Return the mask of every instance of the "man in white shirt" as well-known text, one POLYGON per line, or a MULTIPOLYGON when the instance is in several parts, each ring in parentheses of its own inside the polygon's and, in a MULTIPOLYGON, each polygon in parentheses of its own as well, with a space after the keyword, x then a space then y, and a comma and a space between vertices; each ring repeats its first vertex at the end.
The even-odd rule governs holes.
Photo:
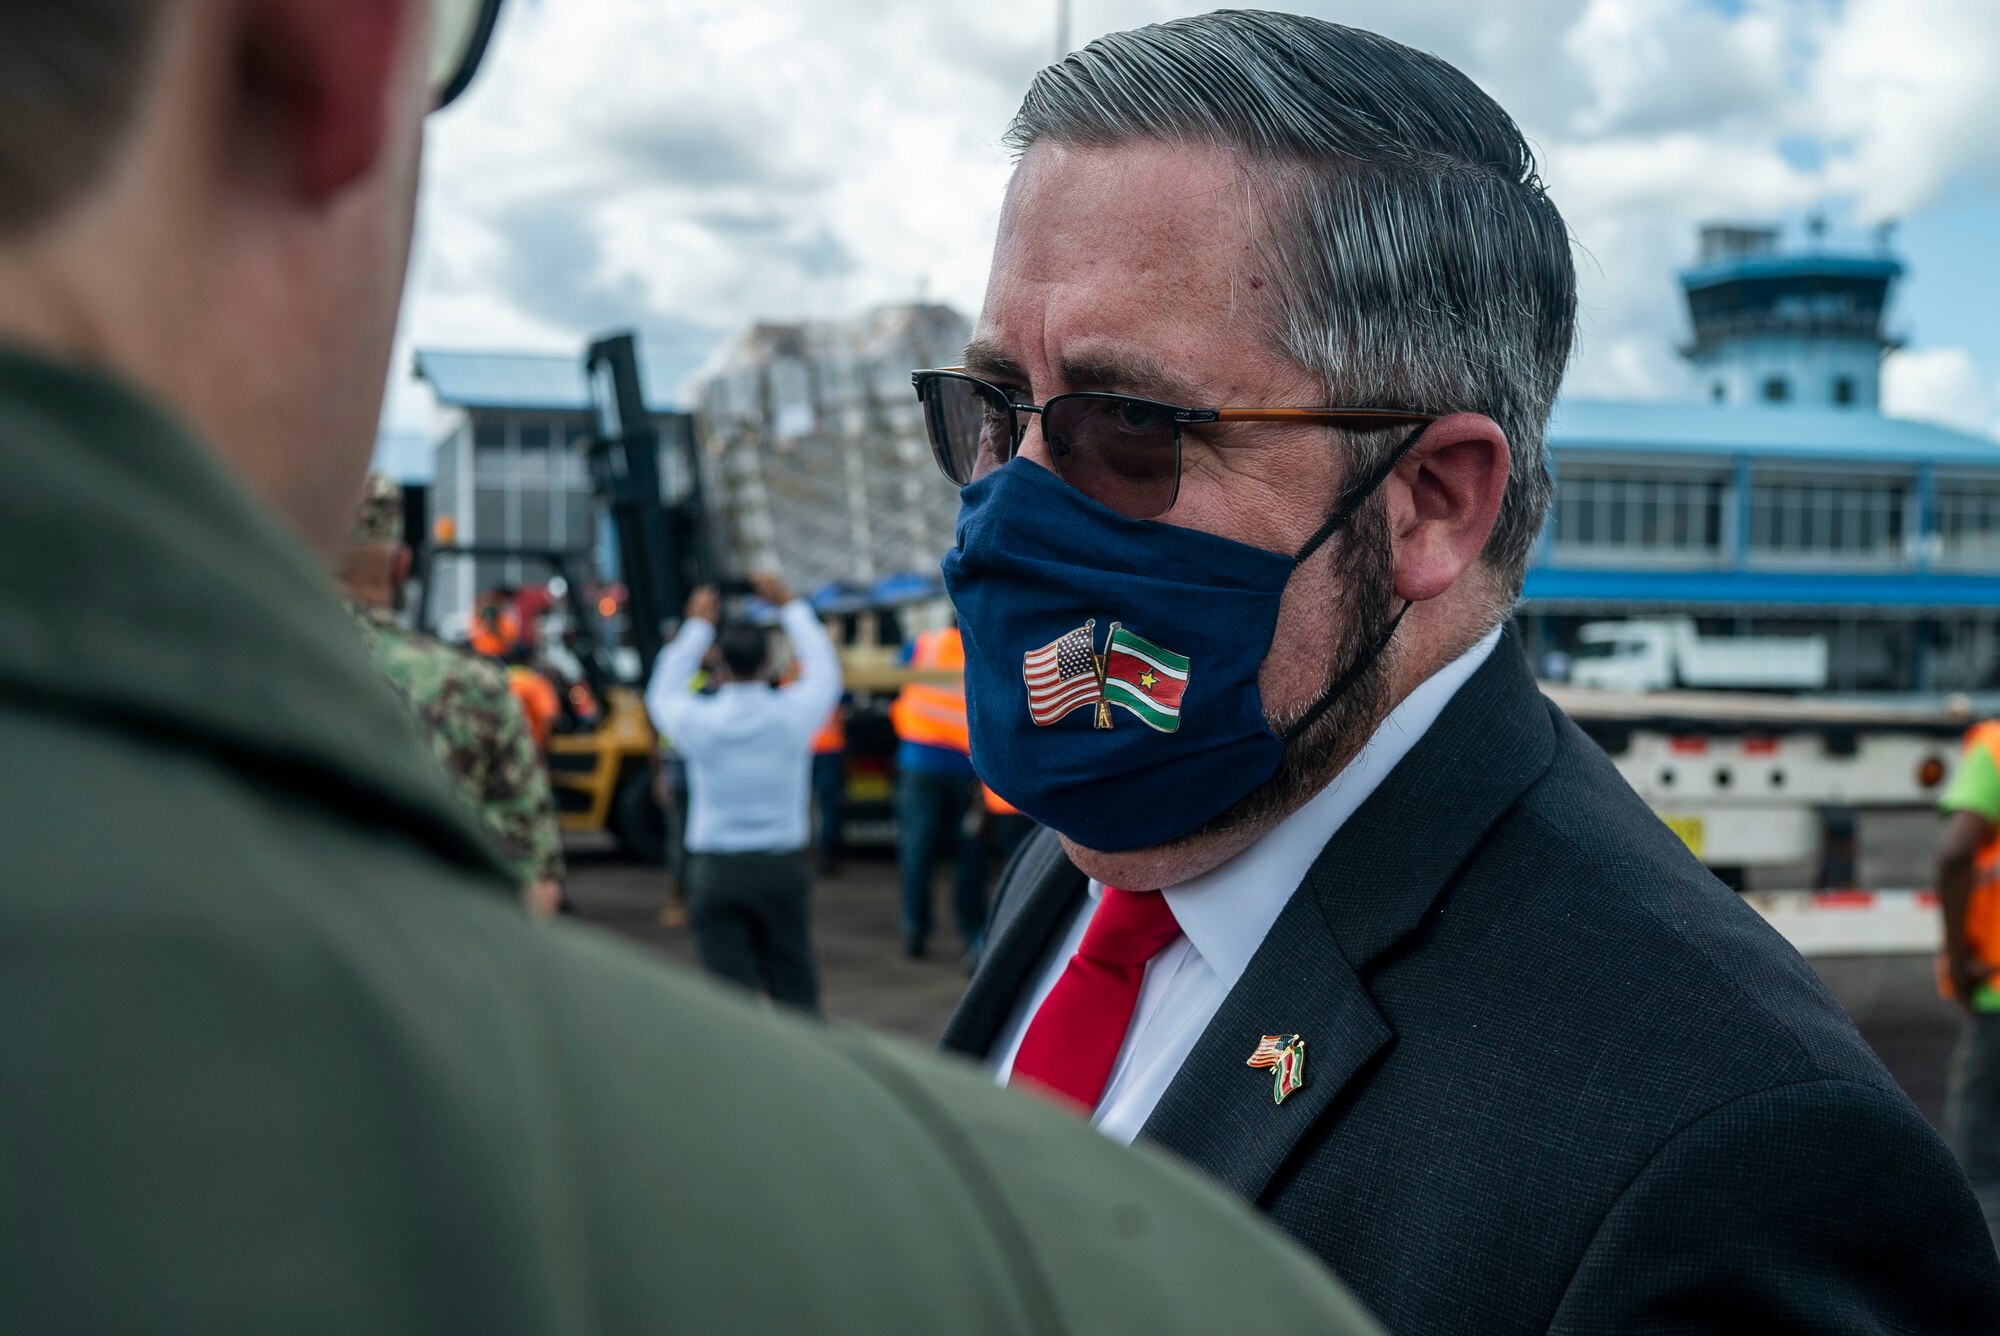
POLYGON ((1101 37, 1038 75, 1007 137, 1022 156, 1002 209, 989 288, 964 364, 914 374, 937 463, 962 490, 957 542, 943 565, 964 638, 971 761, 985 783, 1043 826, 1002 876, 977 975, 942 1041, 1010 1085, 1052 1095, 1114 1138, 1168 1148, 1255 1204, 1344 1278, 1393 1332, 2000 1331, 2000 1270, 1964 1175, 1805 965, 1759 916, 1706 872, 1539 690, 1505 622, 1550 508, 1543 435, 1575 329, 1571 242, 1516 125, 1489 95, 1444 62, 1372 34, 1296 15, 1225 10, 1101 37))
POLYGON ((757 594, 775 607, 800 667, 795 681, 780 687, 768 681, 769 640, 763 628, 737 623, 718 630, 720 594, 710 586, 691 595, 680 631, 659 656, 646 695, 649 715, 686 763, 691 798, 685 837, 690 921, 701 960, 708 972, 810 1013, 818 1009, 818 988, 809 935, 809 878, 804 852, 808 842, 812 739, 842 693, 842 677, 835 648, 808 603, 794 596, 775 574, 753 577, 757 594), (697 692, 693 681, 706 660, 715 691, 697 692))

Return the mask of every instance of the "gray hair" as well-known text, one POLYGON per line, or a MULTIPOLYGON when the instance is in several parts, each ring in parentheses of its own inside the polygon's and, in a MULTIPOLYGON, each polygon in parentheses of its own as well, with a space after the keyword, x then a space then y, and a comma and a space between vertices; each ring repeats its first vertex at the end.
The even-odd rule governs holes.
MULTIPOLYGON (((1104 36, 1037 75, 1006 136, 1020 154, 1042 139, 1092 149, 1143 141, 1222 147, 1245 156, 1277 206, 1266 245, 1281 309, 1273 336, 1279 348, 1324 381, 1330 404, 1486 414, 1504 430, 1512 451, 1511 477, 1484 559, 1517 594, 1553 490, 1543 454, 1546 423, 1574 340, 1575 278, 1566 227, 1539 180, 1532 152, 1510 116, 1461 72, 1438 58, 1364 31, 1306 17, 1258 11, 1221 11, 1104 36)), ((1355 442, 1354 476, 1364 475, 1400 437, 1378 433, 1355 442)))

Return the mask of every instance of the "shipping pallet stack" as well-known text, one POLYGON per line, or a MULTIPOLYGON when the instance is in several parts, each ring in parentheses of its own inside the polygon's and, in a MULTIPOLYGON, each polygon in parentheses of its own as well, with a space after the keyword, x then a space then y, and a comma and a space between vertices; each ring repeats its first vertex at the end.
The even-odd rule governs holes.
POLYGON ((968 321, 948 306, 910 304, 880 307, 854 320, 754 325, 727 344, 700 377, 697 392, 699 427, 714 477, 713 508, 722 541, 736 570, 775 568, 796 588, 810 590, 835 581, 866 586, 889 574, 933 574, 952 539, 958 500, 933 465, 908 373, 914 368, 956 363, 969 334, 968 321))

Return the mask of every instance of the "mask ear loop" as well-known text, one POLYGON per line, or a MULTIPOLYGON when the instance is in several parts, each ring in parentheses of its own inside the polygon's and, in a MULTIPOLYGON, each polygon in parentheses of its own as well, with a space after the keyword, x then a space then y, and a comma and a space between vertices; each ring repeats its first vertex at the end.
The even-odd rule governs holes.
POLYGON ((1382 636, 1340 676, 1303 716, 1280 735, 1281 741, 1288 746, 1324 714, 1381 655, 1393 638, 1400 622, 1414 604, 1407 600, 1392 620, 1382 636))
POLYGON ((1426 423, 1413 430, 1382 463, 1371 473, 1359 488, 1351 492, 1293 558, 1295 567, 1304 563, 1330 538, 1346 524, 1416 444, 1431 424, 1426 423))
MULTIPOLYGON (((1426 422, 1411 432, 1397 447, 1335 511, 1294 557, 1294 567, 1301 565, 1346 524, 1416 444, 1431 424, 1426 422)), ((1324 714, 1380 656, 1392 639, 1398 626, 1414 603, 1406 601, 1380 638, 1337 679, 1303 716, 1280 735, 1282 743, 1289 745, 1324 714)))

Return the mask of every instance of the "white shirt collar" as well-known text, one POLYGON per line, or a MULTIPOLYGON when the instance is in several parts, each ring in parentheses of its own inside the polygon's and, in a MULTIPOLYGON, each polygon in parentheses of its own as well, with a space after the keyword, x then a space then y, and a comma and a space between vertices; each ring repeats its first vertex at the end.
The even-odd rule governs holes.
MULTIPOLYGON (((1163 892, 1189 942, 1227 988, 1234 986, 1323 847, 1431 727, 1455 694, 1489 657, 1502 634, 1496 627, 1465 653, 1422 682, 1384 720, 1357 756, 1313 798, 1243 852, 1206 873, 1163 892)), ((1093 879, 1088 888, 1093 901, 1101 895, 1101 884, 1093 879)))

